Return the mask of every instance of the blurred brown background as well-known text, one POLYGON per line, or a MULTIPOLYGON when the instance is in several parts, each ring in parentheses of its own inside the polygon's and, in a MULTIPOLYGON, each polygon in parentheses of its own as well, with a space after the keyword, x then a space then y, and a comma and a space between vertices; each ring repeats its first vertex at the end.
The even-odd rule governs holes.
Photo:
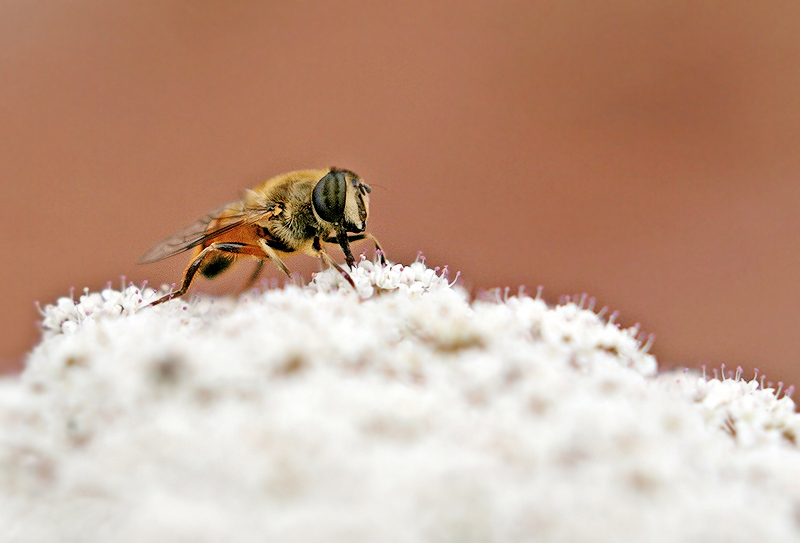
MULTIPOLYGON (((370 226, 395 261, 409 262, 422 250, 430 263, 461 271, 470 287, 542 285, 550 302, 565 294, 587 292, 621 313, 621 321, 657 335, 654 349, 662 365, 737 364, 766 371, 770 379, 800 384, 800 217, 800 3, 778 0, 555 2, 510 1, 430 2, 249 2, 99 1, 35 3, 13 0, 0 2, 0 166, 2 189, 2 366, 13 370, 37 339, 35 301, 50 303, 73 287, 98 289, 121 275, 157 284, 178 281, 188 255, 145 267, 134 264, 153 243, 268 177, 292 169, 336 165, 356 170, 375 188, 370 226)), ((198 282, 198 290, 219 292, 232 289, 245 271, 221 283, 198 282)), ((288 263, 308 276, 318 264, 300 256, 288 263)))

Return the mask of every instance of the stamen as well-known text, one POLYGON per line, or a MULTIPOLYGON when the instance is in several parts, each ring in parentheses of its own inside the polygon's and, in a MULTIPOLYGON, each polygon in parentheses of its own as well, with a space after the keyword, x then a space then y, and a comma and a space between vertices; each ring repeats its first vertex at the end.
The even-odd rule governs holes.
POLYGON ((648 353, 654 342, 655 338, 655 334, 652 333, 647 336, 647 339, 643 346, 642 345, 641 351, 644 353, 648 353))
POLYGON ((449 285, 451 287, 453 287, 456 283, 460 277, 460 271, 457 271, 456 274, 455 278, 453 280, 449 285))

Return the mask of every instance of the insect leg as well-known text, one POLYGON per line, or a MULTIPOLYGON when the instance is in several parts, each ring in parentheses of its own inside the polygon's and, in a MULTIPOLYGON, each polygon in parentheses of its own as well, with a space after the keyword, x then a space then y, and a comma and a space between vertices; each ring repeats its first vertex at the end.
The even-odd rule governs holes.
POLYGON ((283 262, 275 251, 267 243, 265 239, 261 238, 258 241, 259 245, 263 250, 267 257, 273 261, 291 280, 292 277, 291 273, 288 268, 283 262))
MULTIPOLYGON (((362 240, 366 238, 366 233, 348 235, 348 241, 353 242, 362 240)), ((335 236, 331 236, 323 240, 327 243, 338 243, 338 238, 335 236)))
POLYGON ((355 260, 350 247, 348 238, 347 234, 344 230, 340 230, 337 234, 337 241, 341 248, 344 254, 346 262, 351 269, 354 268, 355 263, 354 260, 355 260))
POLYGON ((320 239, 318 237, 314 239, 313 247, 317 252, 317 256, 332 267, 336 269, 351 286, 355 289, 355 285, 353 280, 347 271, 346 271, 340 266, 335 261, 323 248, 320 243, 320 239))
POLYGON ((243 292, 249 289, 253 285, 260 274, 262 270, 264 263, 264 258, 259 257, 255 268, 245 284, 240 290, 239 292, 243 292))
POLYGON ((176 297, 183 295, 188 289, 195 275, 199 269, 203 261, 211 252, 216 250, 214 246, 217 244, 212 244, 201 251, 199 254, 186 269, 181 287, 177 290, 169 293, 150 304, 150 306, 154 306, 170 300, 176 297))
POLYGON ((186 269, 181 287, 176 291, 169 293, 149 305, 154 306, 181 296, 186 293, 192 282, 194 277, 205 259, 214 252, 219 252, 237 254, 248 254, 256 256, 261 256, 255 247, 239 243, 213 243, 202 250, 199 254, 186 269))
POLYGON ((362 235, 366 238, 372 241, 375 246, 376 253, 379 255, 379 260, 382 265, 386 266, 386 261, 385 254, 380 244, 376 238, 371 234, 366 232, 362 235))
MULTIPOLYGON (((347 238, 349 242, 359 241, 364 239, 368 239, 372 241, 379 256, 379 259, 382 265, 386 264, 384 253, 377 239, 371 234, 367 232, 351 235, 350 234, 347 238)), ((324 241, 328 243, 339 243, 339 238, 332 236, 325 239, 324 241)))

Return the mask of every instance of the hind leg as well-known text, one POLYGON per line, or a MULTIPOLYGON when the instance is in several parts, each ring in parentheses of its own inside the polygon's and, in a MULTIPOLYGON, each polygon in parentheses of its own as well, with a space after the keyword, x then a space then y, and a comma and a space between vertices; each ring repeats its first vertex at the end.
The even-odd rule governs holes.
POLYGON ((202 250, 187 268, 180 288, 163 296, 150 304, 151 307, 181 296, 187 292, 196 274, 204 262, 211 258, 220 254, 249 255, 264 258, 260 248, 250 245, 239 243, 213 243, 202 250))
POLYGON ((261 258, 257 260, 256 266, 248 279, 239 291, 239 293, 243 292, 251 288, 257 279, 261 272, 265 261, 261 258))

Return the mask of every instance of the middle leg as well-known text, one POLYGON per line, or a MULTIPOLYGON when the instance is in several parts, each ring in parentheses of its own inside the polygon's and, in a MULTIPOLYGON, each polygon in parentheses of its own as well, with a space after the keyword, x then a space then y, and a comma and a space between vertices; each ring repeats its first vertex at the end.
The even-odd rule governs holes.
POLYGON ((313 244, 313 248, 316 252, 318 257, 324 262, 328 264, 339 272, 346 281, 355 289, 355 285, 353 280, 349 273, 340 266, 325 250, 321 245, 319 237, 315 237, 313 244))
POLYGON ((262 270, 265 260, 259 256, 257 261, 256 266, 248 279, 238 292, 241 293, 249 289, 253 285, 260 274, 262 270))

